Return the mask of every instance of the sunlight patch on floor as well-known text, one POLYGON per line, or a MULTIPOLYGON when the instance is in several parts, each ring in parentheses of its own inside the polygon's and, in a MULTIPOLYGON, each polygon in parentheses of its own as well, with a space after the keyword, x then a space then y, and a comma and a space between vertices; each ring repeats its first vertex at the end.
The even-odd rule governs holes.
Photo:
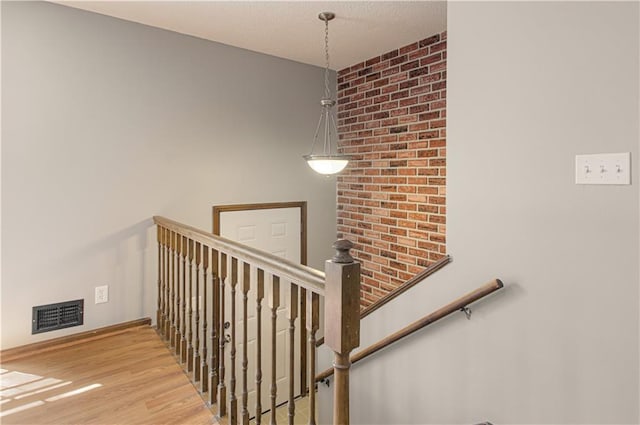
POLYGON ((62 383, 45 388, 39 389, 39 390, 23 394, 17 396, 13 398, 17 400, 24 398, 29 397, 33 395, 48 391, 62 387, 68 385, 72 383, 71 381, 67 381, 62 383))
POLYGON ((34 382, 21 385, 16 387, 0 390, 0 397, 11 397, 19 395, 26 392, 41 389, 48 386, 56 384, 63 382, 59 379, 49 378, 44 378, 46 379, 41 379, 34 382))
POLYGON ((100 384, 92 384, 87 386, 74 390, 55 396, 45 399, 45 401, 50 402, 56 401, 62 399, 77 395, 103 386, 100 384))
POLYGON ((64 382, 60 379, 4 369, 0 369, 0 417, 4 417, 33 408, 39 407, 59 400, 85 393, 94 389, 102 387, 102 384, 97 383, 84 386, 64 393, 51 396, 43 400, 21 401, 20 400, 39 394, 47 392, 72 384, 71 380, 64 382))
POLYGON ((0 411, 0 417, 2 417, 6 416, 26 410, 27 410, 31 408, 40 406, 45 404, 45 402, 40 400, 38 401, 26 404, 16 407, 12 409, 0 411))
POLYGON ((40 376, 16 371, 12 371, 5 374, 0 375, 0 389, 4 389, 13 387, 25 384, 43 378, 40 376))

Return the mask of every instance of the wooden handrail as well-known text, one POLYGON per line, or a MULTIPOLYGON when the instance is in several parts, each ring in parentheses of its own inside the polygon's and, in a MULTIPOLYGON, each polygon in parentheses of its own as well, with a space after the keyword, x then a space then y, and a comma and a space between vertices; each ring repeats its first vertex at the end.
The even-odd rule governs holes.
POLYGON ((236 242, 160 216, 154 216, 154 223, 202 244, 225 252, 262 269, 273 272, 282 278, 293 282, 302 287, 320 295, 324 295, 325 281, 325 273, 319 270, 290 261, 285 259, 236 242))
MULTIPOLYGON (((471 292, 446 305, 402 329, 384 338, 376 343, 357 353, 351 356, 350 361, 352 365, 401 339, 453 313, 462 309, 468 305, 504 287, 502 282, 498 279, 494 279, 486 284, 471 292)), ((321 381, 329 377, 334 373, 334 369, 330 368, 315 376, 317 381, 321 381)))
POLYGON ((379 299, 373 304, 363 309, 360 314, 361 319, 365 317, 397 297, 429 276, 444 267, 451 261, 451 257, 448 255, 433 263, 419 273, 379 299))
MULTIPOLYGON (((432 274, 441 269, 452 261, 451 256, 447 255, 433 263, 404 283, 379 299, 374 303, 360 311, 360 319, 362 319, 408 290, 432 274)), ((324 344, 324 338, 319 338, 316 345, 320 346, 324 344)))

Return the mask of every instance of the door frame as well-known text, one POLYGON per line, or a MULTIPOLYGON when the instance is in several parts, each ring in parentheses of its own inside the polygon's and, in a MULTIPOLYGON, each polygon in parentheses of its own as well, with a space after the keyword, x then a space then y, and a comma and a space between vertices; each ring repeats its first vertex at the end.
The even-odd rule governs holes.
MULTIPOLYGON (((217 205, 213 206, 213 234, 220 236, 220 217, 221 213, 226 212, 256 210, 286 208, 300 208, 300 261, 302 265, 307 265, 307 201, 292 201, 290 202, 256 203, 244 204, 239 204, 217 205)), ((299 317, 300 323, 299 329, 300 357, 300 395, 306 395, 308 389, 306 372, 307 364, 307 352, 306 307, 307 303, 306 296, 306 290, 300 287, 300 313, 299 317)))
POLYGON ((246 204, 239 204, 217 205, 213 205, 213 234, 220 236, 220 215, 224 212, 242 211, 286 208, 300 208, 300 227, 301 231, 300 238, 300 264, 307 265, 307 201, 293 201, 291 202, 254 203, 246 204))

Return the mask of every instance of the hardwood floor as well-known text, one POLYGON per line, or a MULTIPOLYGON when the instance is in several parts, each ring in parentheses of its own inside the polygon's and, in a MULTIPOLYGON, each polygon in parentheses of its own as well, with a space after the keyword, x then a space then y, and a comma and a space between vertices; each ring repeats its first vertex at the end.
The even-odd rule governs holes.
POLYGON ((6 424, 216 424, 213 415, 155 331, 148 326, 140 326, 117 334, 43 353, 2 363, 0 367, 0 423, 6 424))

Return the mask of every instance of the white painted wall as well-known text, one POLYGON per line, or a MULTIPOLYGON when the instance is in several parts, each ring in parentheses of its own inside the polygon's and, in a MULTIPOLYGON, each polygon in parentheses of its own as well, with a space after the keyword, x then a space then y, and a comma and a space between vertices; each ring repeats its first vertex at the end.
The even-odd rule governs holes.
POLYGON ((414 335, 353 368, 351 384, 352 424, 472 424, 487 420, 495 424, 607 424, 638 423, 639 329, 639 185, 640 96, 639 83, 640 34, 639 3, 547 2, 449 2, 448 7, 448 249, 455 262, 392 303, 365 319, 362 325, 362 347, 373 342, 497 276, 508 285, 504 291, 476 304, 471 322, 460 313, 414 335), (632 152, 632 186, 578 186, 573 183, 575 153, 632 152))
POLYGON ((155 314, 156 263, 155 232, 150 217, 160 214, 210 231, 213 204, 308 200, 309 264, 318 268, 330 254, 335 233, 335 181, 315 174, 300 157, 308 151, 318 117, 323 88, 322 69, 53 4, 38 2, 2 2, 2 314, 2 349, 155 314), (85 298, 85 326, 31 336, 31 306, 78 298, 85 298), (111 290, 108 304, 93 305, 94 286, 107 284, 111 290))

